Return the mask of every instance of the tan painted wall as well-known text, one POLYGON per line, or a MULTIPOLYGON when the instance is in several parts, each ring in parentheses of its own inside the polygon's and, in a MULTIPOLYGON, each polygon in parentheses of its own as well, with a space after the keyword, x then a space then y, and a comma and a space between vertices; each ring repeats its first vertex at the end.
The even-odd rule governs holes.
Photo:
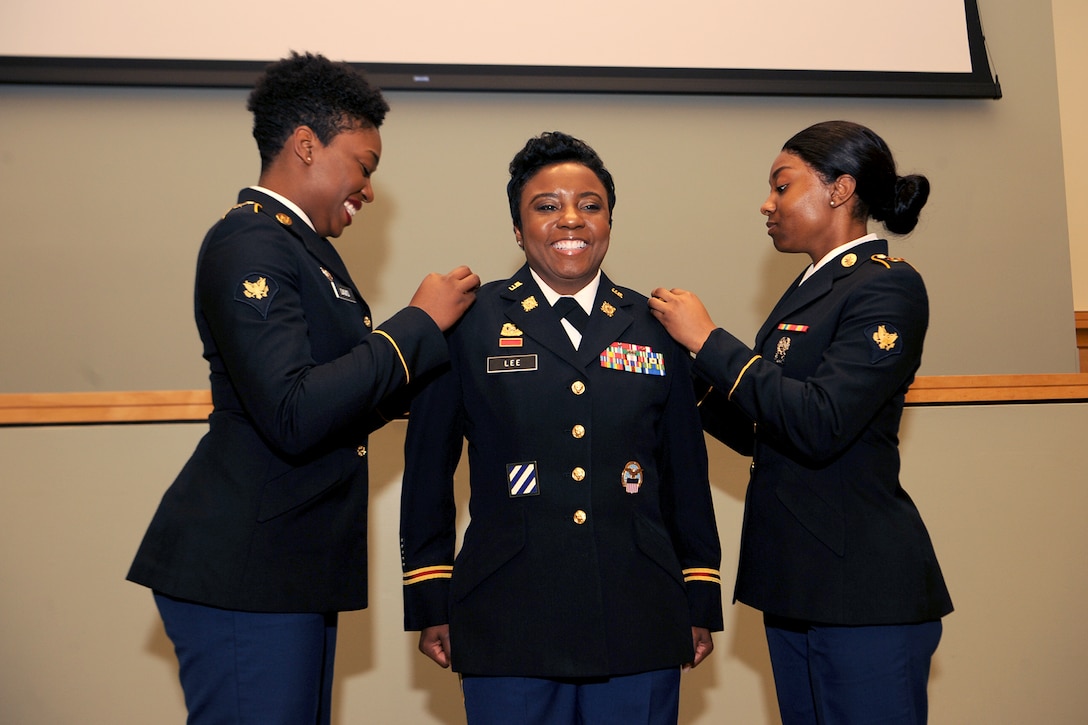
MULTIPOLYGON (((469 263, 486 279, 507 276, 519 263, 504 195, 507 163, 529 135, 557 128, 582 136, 598 149, 618 179, 613 246, 604 268, 620 283, 646 291, 661 284, 693 288, 706 300, 717 322, 750 339, 785 285, 808 262, 772 251, 758 208, 766 194, 769 165, 787 136, 815 121, 844 117, 869 124, 889 140, 904 170, 929 174, 935 189, 917 231, 891 248, 923 271, 933 307, 923 375, 1077 372, 1052 19, 1018 0, 983 2, 984 27, 1005 96, 1000 100, 958 100, 391 93, 382 164, 375 178, 377 198, 338 244, 379 321, 406 303, 424 272, 469 263)), ((192 272, 199 240, 245 185, 256 182, 258 164, 242 90, 0 87, 0 256, 0 309, 5 310, 0 392, 200 388, 207 384, 191 313, 192 272)))
MULTIPOLYGON (((958 610, 945 619, 945 635, 934 662, 930 689, 933 725, 1079 724, 1088 710, 1088 691, 1081 684, 1088 667, 1088 621, 1082 615, 1088 596, 1088 530, 1082 524, 1088 501, 1080 452, 1088 425, 1088 404, 909 409, 904 423, 904 482, 927 521, 958 610)), ((0 721, 21 725, 182 723, 185 717, 171 649, 146 589, 122 581, 132 553, 167 481, 181 466, 204 425, 159 425, 0 429, 0 458, 5 465, 0 521, 0 721)), ((415 652, 415 636, 401 632, 401 594, 397 532, 402 424, 394 424, 372 438, 371 609, 342 616, 338 648, 335 724, 455 725, 464 721, 455 677, 415 652)), ((712 659, 683 678, 682 721, 685 725, 778 723, 760 614, 739 604, 726 610, 726 631, 717 635, 712 659)), ((723 550, 723 579, 733 576, 747 462, 711 440, 711 464, 723 550)))

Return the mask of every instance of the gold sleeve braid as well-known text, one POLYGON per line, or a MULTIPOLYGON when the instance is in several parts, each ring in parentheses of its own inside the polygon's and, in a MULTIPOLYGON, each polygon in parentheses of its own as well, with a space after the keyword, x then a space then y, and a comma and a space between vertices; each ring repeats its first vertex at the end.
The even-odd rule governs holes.
POLYGON ((399 347, 390 335, 382 330, 376 329, 373 334, 379 335, 388 340, 395 350, 405 372, 406 382, 410 382, 410 372, 408 367, 399 347))

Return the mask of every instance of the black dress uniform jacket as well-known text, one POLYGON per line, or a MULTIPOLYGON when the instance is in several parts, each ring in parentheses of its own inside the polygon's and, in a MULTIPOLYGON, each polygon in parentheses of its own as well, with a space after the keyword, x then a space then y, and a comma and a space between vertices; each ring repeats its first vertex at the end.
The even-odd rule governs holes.
POLYGON ((735 598, 769 614, 833 625, 907 624, 937 619, 953 609, 928 533, 916 508, 899 481, 898 432, 906 393, 920 364, 928 317, 928 298, 921 277, 907 262, 887 257, 887 242, 877 239, 844 252, 798 287, 796 281, 782 298, 758 333, 754 351, 722 329, 714 331, 698 355, 694 371, 715 387, 700 405, 706 430, 741 451, 754 454, 747 494, 735 598))
POLYGON ((722 629, 718 541, 708 481, 705 445, 690 380, 690 358, 649 314, 646 297, 602 278, 592 314, 577 352, 526 266, 508 281, 487 284, 450 336, 451 369, 413 401, 407 435, 401 521, 406 630, 449 623, 453 669, 463 673, 492 676, 587 677, 630 674, 678 666, 693 660, 691 626, 722 629), (454 475, 466 437, 469 451, 471 520, 455 562, 454 475), (664 375, 611 368, 620 350, 646 366, 662 363, 664 375))
POLYGON ((209 365, 213 405, 208 432, 161 501, 127 577, 170 596, 222 608, 264 612, 326 612, 364 608, 367 603, 366 527, 368 484, 366 449, 368 433, 380 425, 379 403, 413 377, 449 360, 443 333, 421 309, 406 308, 372 332, 369 310, 332 245, 280 202, 251 188, 241 191, 238 204, 207 234, 198 257, 195 296, 196 322, 209 365))

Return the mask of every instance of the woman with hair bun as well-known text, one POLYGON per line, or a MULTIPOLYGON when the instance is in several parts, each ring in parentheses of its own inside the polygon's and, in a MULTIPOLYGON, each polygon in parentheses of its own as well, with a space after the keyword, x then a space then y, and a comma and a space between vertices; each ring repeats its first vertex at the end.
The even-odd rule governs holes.
POLYGON ((929 194, 929 181, 921 175, 899 176, 887 144, 869 128, 842 120, 811 125, 788 140, 770 167, 770 194, 761 207, 773 245, 781 252, 807 254, 812 262, 783 295, 760 330, 754 350, 714 323, 696 295, 680 289, 654 289, 649 307, 674 338, 693 352, 704 430, 752 459, 734 598, 763 612, 782 723, 925 723, 930 662, 941 635, 941 620, 953 607, 929 537, 918 511, 899 481, 898 432, 907 391, 919 367, 928 319, 928 299, 920 274, 904 260, 889 256, 887 241, 867 232, 870 217, 897 235, 912 232, 929 194))

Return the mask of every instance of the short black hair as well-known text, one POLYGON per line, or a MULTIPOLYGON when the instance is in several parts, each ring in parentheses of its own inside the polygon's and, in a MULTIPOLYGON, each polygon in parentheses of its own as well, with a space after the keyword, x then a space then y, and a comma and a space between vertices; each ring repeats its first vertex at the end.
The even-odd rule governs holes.
POLYGON ((525 145, 514 157, 509 165, 510 179, 507 186, 508 201, 514 226, 520 228, 521 223, 520 208, 521 194, 529 180, 544 167, 559 163, 570 162, 580 163, 594 172, 606 190, 610 225, 616 200, 614 180, 598 154, 586 142, 562 132, 555 131, 543 133, 528 140, 525 145))
POLYGON ((838 120, 815 124, 799 132, 787 141, 782 150, 797 155, 828 183, 843 175, 852 176, 856 181, 856 193, 860 202, 855 208, 855 215, 864 221, 870 217, 883 223, 890 232, 906 235, 916 227, 922 207, 928 199, 931 185, 925 176, 916 174, 898 177, 895 161, 889 148, 883 139, 869 128, 853 122, 838 120))
POLYGON ((247 107, 254 115, 253 132, 264 168, 278 155, 294 130, 300 126, 310 126, 322 144, 328 144, 339 132, 353 128, 379 128, 389 108, 380 90, 370 84, 362 73, 347 63, 331 61, 323 56, 309 53, 302 54, 292 51, 290 56, 270 64, 258 80, 248 98, 247 107))

